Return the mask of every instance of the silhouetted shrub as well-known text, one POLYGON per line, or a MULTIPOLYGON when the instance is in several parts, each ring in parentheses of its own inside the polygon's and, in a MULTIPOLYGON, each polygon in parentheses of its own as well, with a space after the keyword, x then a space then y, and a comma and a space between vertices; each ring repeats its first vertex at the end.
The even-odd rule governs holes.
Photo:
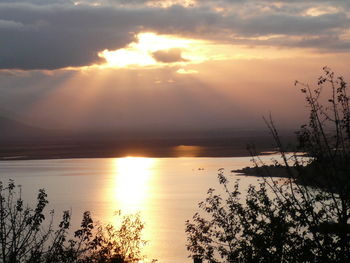
POLYGON ((215 190, 209 188, 207 200, 198 204, 205 214, 196 213, 191 221, 185 222, 188 242, 187 247, 192 256, 199 255, 212 262, 350 262, 350 137, 350 117, 349 98, 345 81, 341 77, 336 78, 331 70, 324 68, 324 75, 319 78, 318 86, 313 90, 307 85, 297 82, 306 96, 306 101, 310 111, 309 122, 301 127, 297 134, 299 143, 298 151, 306 154, 308 158, 303 158, 297 153, 288 155, 282 144, 276 128, 271 118, 266 122, 279 150, 281 161, 274 161, 277 167, 284 166, 285 178, 276 178, 257 155, 254 159, 255 166, 263 176, 258 186, 250 185, 246 193, 241 194, 237 180, 230 189, 229 181, 220 170, 219 181, 225 190, 226 196, 215 194, 215 190))
POLYGON ((43 189, 39 189, 35 209, 25 205, 21 195, 21 187, 17 193, 17 188, 13 181, 9 181, 8 185, 3 185, 0 181, 0 262, 6 263, 25 262, 31 263, 40 262, 71 262, 92 263, 96 262, 107 263, 126 263, 137 262, 143 258, 141 249, 145 242, 141 237, 141 233, 144 226, 138 214, 134 215, 122 216, 120 212, 116 213, 121 225, 117 227, 110 225, 103 226, 99 224, 94 223, 89 212, 84 213, 80 228, 70 235, 69 232, 71 216, 69 211, 65 211, 57 229, 53 228, 53 212, 50 212, 50 219, 46 221, 45 208, 48 204, 47 195, 43 189))

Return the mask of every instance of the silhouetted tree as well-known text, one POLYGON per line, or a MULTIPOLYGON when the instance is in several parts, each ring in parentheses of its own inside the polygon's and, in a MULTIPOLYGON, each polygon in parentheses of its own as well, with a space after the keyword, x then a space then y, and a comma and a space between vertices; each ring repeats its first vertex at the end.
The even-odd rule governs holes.
POLYGON ((0 262, 5 263, 26 262, 30 263, 41 262, 53 263, 62 262, 92 263, 96 262, 103 263, 126 263, 137 262, 144 258, 140 250, 145 243, 141 237, 141 233, 144 226, 138 214, 134 215, 122 216, 120 212, 116 213, 119 220, 120 225, 116 227, 109 225, 104 226, 94 223, 89 212, 84 213, 80 228, 75 231, 73 235, 69 235, 70 221, 71 217, 69 211, 65 211, 56 231, 53 226, 53 212, 50 212, 50 219, 46 221, 45 208, 48 204, 47 195, 43 189, 39 190, 35 208, 33 209, 25 205, 21 195, 21 188, 16 192, 17 187, 11 179, 8 184, 4 186, 0 181, 0 262))
POLYGON ((279 150, 281 161, 275 160, 275 165, 280 168, 282 164, 287 178, 274 178, 274 170, 264 164, 257 155, 254 159, 254 165, 265 175, 257 187, 250 185, 246 193, 242 194, 239 189, 239 181, 235 182, 231 188, 221 169, 218 180, 225 190, 225 196, 217 195, 213 189, 209 189, 207 199, 199 204, 204 214, 196 213, 191 221, 186 221, 186 230, 188 237, 187 247, 192 256, 199 255, 212 262, 350 262, 350 229, 349 225, 350 211, 350 111, 346 83, 342 77, 337 78, 329 68, 324 67, 324 75, 320 77, 316 89, 296 81, 305 95, 310 114, 309 122, 301 127, 297 134, 299 143, 298 152, 306 153, 307 157, 302 157, 297 153, 289 155, 283 146, 271 117, 266 122, 279 150))

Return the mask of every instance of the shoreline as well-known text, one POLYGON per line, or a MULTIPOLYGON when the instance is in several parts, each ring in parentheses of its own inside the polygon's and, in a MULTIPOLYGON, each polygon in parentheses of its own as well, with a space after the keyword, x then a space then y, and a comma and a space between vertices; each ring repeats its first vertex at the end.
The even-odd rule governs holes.
MULTIPOLYGON (((89 159, 112 158, 136 157, 153 158, 218 158, 241 157, 250 157, 249 152, 240 152, 223 154, 215 153, 210 154, 188 155, 157 155, 151 154, 153 155, 143 154, 135 154, 131 153, 129 154, 107 155, 103 154, 95 155, 88 154, 76 155, 66 154, 68 155, 47 155, 25 156, 0 156, 0 162, 5 161, 13 161, 36 160, 42 160, 65 159, 89 159)), ((258 152, 258 155, 269 155, 273 153, 258 152)))
MULTIPOLYGON (((18 151, 0 151, 0 161, 36 160, 63 159, 79 159, 84 158, 88 159, 97 158, 119 158, 131 156, 135 157, 158 158, 182 158, 186 157, 209 158, 241 157, 247 157, 251 156, 250 152, 246 149, 229 147, 216 147, 192 146, 194 145, 186 146, 182 145, 180 146, 165 147, 143 148, 134 149, 136 148, 97 149, 93 147, 91 148, 77 150, 73 150, 70 148, 62 149, 18 149, 18 151)), ((273 149, 269 148, 255 150, 258 155, 268 155, 274 153, 273 149)))
POLYGON ((142 139, 124 140, 116 138, 115 139, 87 140, 83 138, 49 140, 3 141, 0 148, 0 160, 8 161, 13 160, 62 159, 87 158, 116 158, 130 156, 157 158, 194 157, 243 157, 252 156, 247 145, 254 146, 249 148, 259 155, 270 154, 275 151, 271 138, 265 137, 245 138, 247 137, 225 137, 223 138, 186 138, 180 139, 176 138, 172 139, 142 139))

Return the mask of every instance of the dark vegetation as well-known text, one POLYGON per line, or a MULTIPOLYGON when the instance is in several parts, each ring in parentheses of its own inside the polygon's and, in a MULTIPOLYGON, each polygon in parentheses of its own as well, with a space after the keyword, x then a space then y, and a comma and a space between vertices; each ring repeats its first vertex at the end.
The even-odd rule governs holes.
POLYGON ((324 189, 328 189, 327 188, 329 184, 327 177, 324 177, 323 174, 318 171, 319 168, 316 164, 316 162, 311 162, 306 165, 302 165, 298 168, 291 166, 287 170, 285 165, 278 163, 270 165, 262 164, 261 166, 257 165, 253 167, 246 167, 241 169, 235 170, 230 171, 239 176, 244 176, 265 177, 267 176, 277 178, 291 178, 291 174, 295 183, 301 184, 305 186, 316 187, 324 189))
POLYGON ((100 224, 94 223, 89 212, 84 213, 80 228, 72 233, 69 233, 71 215, 68 210, 63 213, 62 219, 57 228, 53 227, 53 212, 48 213, 44 210, 48 203, 47 196, 44 190, 39 190, 35 207, 31 208, 25 204, 21 196, 21 188, 16 186, 12 180, 6 185, 0 184, 0 262, 5 263, 15 263, 19 262, 32 263, 50 262, 55 263, 61 262, 78 263, 126 263, 137 262, 143 258, 141 249, 145 242, 141 237, 141 233, 144 226, 138 215, 122 216, 119 211, 116 215, 121 223, 117 226, 108 225, 104 226, 100 224))
MULTIPOLYGON (((283 165, 277 165, 279 164, 275 165, 264 165, 264 167, 254 166, 256 167, 248 167, 248 166, 241 169, 234 170, 230 171, 233 173, 237 173, 239 175, 251 176, 260 177, 265 177, 266 175, 265 169, 269 171, 267 172, 273 176, 273 177, 277 177, 288 178, 288 173, 283 165)), ((291 170, 295 173, 295 171, 291 170)))
POLYGON ((260 178, 257 185, 250 185, 246 191, 241 192, 238 179, 232 186, 221 169, 218 178, 224 190, 224 195, 217 194, 214 189, 209 189, 207 198, 198 205, 203 213, 196 213, 191 220, 186 222, 186 229, 188 242, 187 247, 193 257, 201 257, 212 262, 339 262, 350 262, 350 117, 349 98, 347 85, 342 77, 336 77, 330 69, 325 66, 323 76, 319 77, 317 88, 312 88, 308 85, 296 82, 304 93, 310 114, 308 123, 302 126, 297 133, 299 145, 295 152, 306 153, 307 157, 302 157, 298 154, 286 154, 291 150, 285 148, 271 117, 266 121, 280 155, 280 159, 273 161, 273 165, 266 165, 259 157, 254 156, 255 168, 242 170, 251 174, 258 174, 260 178))

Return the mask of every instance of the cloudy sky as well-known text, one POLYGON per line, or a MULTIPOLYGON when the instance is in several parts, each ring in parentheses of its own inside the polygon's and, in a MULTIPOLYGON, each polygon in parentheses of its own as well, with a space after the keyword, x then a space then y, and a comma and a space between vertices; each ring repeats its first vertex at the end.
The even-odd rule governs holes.
POLYGON ((271 113, 280 125, 292 127, 299 124, 304 115, 303 97, 294 86, 294 81, 298 79, 311 85, 315 84, 323 66, 327 65, 346 78, 348 73, 350 44, 350 1, 346 0, 199 0, 36 0, 0 0, 0 115, 10 116, 37 126, 68 129, 169 128, 213 129, 218 128, 254 128, 263 126, 262 116, 271 113))

